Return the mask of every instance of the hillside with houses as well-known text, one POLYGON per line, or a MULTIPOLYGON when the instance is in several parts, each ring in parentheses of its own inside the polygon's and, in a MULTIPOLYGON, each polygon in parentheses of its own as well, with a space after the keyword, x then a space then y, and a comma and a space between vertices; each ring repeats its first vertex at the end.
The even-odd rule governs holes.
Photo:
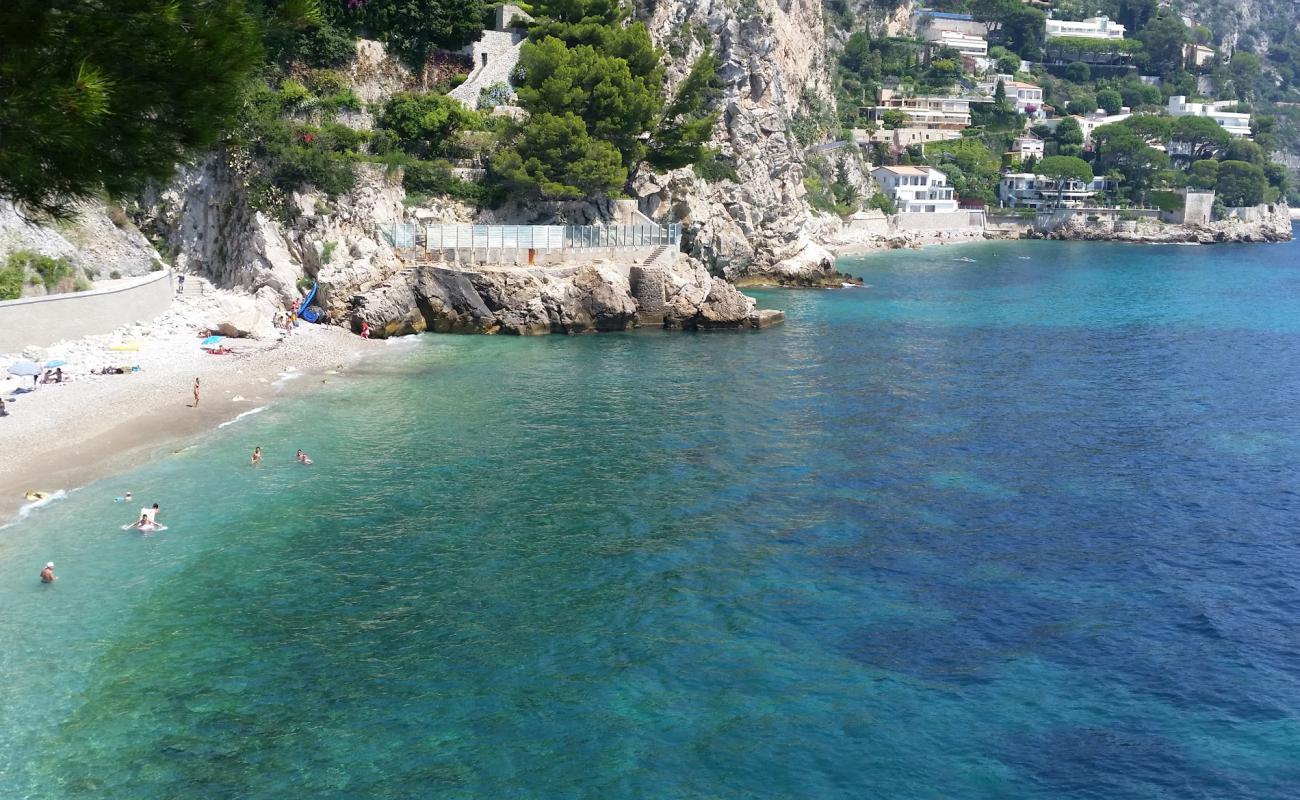
POLYGON ((1044 213, 1064 208, 1087 210, 1089 215, 1203 223, 1243 215, 1234 209, 1275 206, 1297 199, 1297 183, 1284 148, 1291 146, 1285 99, 1298 91, 1255 55, 1241 51, 1243 39, 1200 22, 1196 8, 1164 2, 1032 2, 977 0, 920 6, 880 27, 862 23, 847 5, 831 11, 842 30, 835 84, 837 119, 826 121, 822 136, 851 142, 873 180, 862 197, 816 197, 837 170, 833 157, 811 160, 813 206, 865 219, 871 213, 892 215, 906 227, 927 227, 905 219, 911 215, 940 214, 957 226, 985 224, 962 211, 993 215, 1044 213))

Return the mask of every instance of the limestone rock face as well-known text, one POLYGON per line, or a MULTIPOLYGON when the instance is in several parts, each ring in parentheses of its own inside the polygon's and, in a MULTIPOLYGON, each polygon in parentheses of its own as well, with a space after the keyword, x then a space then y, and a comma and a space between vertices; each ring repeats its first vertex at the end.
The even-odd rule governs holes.
MULTIPOLYGON (((424 331, 526 335, 555 333, 574 334, 626 330, 636 326, 638 305, 624 270, 607 264, 585 264, 576 266, 541 269, 507 268, 464 270, 428 265, 401 271, 383 283, 351 297, 351 327, 357 331, 365 321, 373 337, 380 338, 424 331)), ((671 295, 666 303, 665 324, 672 327, 694 329, 755 326, 755 302, 698 264, 666 271, 671 295)))
POLYGON ((75 219, 64 225, 44 224, 25 218, 10 202, 0 202, 0 263, 10 253, 20 250, 30 250, 46 256, 66 258, 75 267, 89 273, 92 279, 108 279, 114 271, 125 277, 143 275, 163 265, 150 243, 119 209, 111 209, 102 203, 86 203, 78 207, 75 219))
POLYGON ((760 1, 747 6, 718 0, 684 0, 656 5, 646 21, 654 39, 666 49, 687 47, 687 53, 669 63, 669 85, 682 79, 704 46, 685 32, 707 30, 716 45, 726 103, 713 142, 735 168, 737 179, 707 183, 688 168, 659 176, 644 170, 633 179, 633 190, 645 214, 683 223, 688 232, 689 253, 706 263, 712 272, 734 281, 750 277, 777 276, 773 282, 818 286, 834 282, 833 260, 814 244, 813 214, 805 198, 803 148, 790 132, 790 122, 799 110, 803 93, 829 98, 826 37, 821 4, 818 0, 760 1))

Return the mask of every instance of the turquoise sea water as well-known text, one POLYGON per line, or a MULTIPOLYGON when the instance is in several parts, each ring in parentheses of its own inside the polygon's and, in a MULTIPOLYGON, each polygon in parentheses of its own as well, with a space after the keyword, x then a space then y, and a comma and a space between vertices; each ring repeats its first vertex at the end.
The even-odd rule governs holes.
POLYGON ((0 798, 614 798, 1291 798, 1300 784, 1300 313, 1300 248, 1296 244, 1202 248, 1018 242, 878 255, 845 263, 870 289, 764 294, 765 303, 788 310, 786 326, 758 333, 604 335, 579 338, 417 337, 315 393, 239 421, 132 473, 89 486, 0 531, 0 798), (126 490, 161 505, 170 530, 147 537, 117 529, 132 515, 111 499, 126 490), (54 559, 61 581, 44 588, 36 573, 54 559), (246 466, 253 445, 268 453, 262 470, 246 466), (292 462, 299 446, 317 461, 311 468, 292 462))

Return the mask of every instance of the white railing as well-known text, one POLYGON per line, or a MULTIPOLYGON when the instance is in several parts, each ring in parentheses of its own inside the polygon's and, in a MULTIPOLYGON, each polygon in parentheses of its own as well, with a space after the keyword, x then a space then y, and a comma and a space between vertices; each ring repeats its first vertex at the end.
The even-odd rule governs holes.
POLYGON ((397 222, 383 227, 383 233, 390 243, 399 250, 419 249, 432 250, 528 250, 547 251, 590 248, 610 248, 625 249, 679 244, 681 237, 681 225, 599 225, 577 226, 549 225, 424 225, 397 222))

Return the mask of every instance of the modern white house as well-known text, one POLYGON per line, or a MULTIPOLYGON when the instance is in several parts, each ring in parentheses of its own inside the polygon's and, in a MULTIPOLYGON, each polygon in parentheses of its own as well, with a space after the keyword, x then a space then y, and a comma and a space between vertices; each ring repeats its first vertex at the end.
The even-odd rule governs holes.
POLYGON ((1043 141, 1036 136, 1028 135, 1018 137, 1012 141, 1011 152, 1023 160, 1031 156, 1041 159, 1045 153, 1045 145, 1043 141))
POLYGON ((1008 100, 1014 100, 1016 111, 1031 117, 1037 116, 1042 112, 1043 102, 1043 89, 1035 84, 1021 81, 1004 81, 1004 87, 1008 100))
POLYGON ((983 36, 974 36, 961 32, 937 29, 932 27, 927 27, 922 34, 923 39, 943 47, 948 47, 958 51, 961 55, 976 58, 985 58, 988 54, 988 42, 983 36))
POLYGON ((1101 177, 1096 177, 1091 182, 1067 181, 1061 187, 1058 182, 1037 174, 1029 173, 1003 173, 998 188, 998 197, 1004 207, 1057 207, 1058 203, 1065 207, 1086 207, 1095 194, 1114 187, 1114 181, 1101 177))
POLYGON ((1124 39, 1125 26, 1112 21, 1107 16, 1097 16, 1080 21, 1060 20, 1049 17, 1045 22, 1047 38, 1062 37, 1100 39, 1124 39))
POLYGON ((905 127, 960 131, 971 126, 970 99, 957 97, 906 96, 887 88, 881 88, 877 94, 876 106, 862 108, 868 119, 881 123, 887 111, 902 111, 905 127))
POLYGON ((1233 136, 1248 138, 1251 134, 1250 122, 1252 116, 1248 113, 1222 110, 1236 105, 1235 101, 1217 101, 1209 103, 1201 103, 1187 102, 1186 96, 1171 96, 1168 101, 1167 110, 1171 116, 1199 116, 1211 118, 1233 136))
POLYGON ((953 189, 947 182, 947 177, 940 171, 930 167, 894 166, 883 166, 872 170, 871 174, 883 192, 893 200, 900 213, 940 213, 958 211, 953 189))
POLYGON ((1127 107, 1122 107, 1119 114, 1109 115, 1100 109, 1086 115, 1071 115, 1067 117, 1056 117, 1045 120, 1041 123, 1054 131, 1063 119, 1072 118, 1077 122, 1083 134, 1085 147, 1091 145, 1091 136, 1094 130, 1100 126, 1120 122, 1132 116, 1131 110, 1127 107))

